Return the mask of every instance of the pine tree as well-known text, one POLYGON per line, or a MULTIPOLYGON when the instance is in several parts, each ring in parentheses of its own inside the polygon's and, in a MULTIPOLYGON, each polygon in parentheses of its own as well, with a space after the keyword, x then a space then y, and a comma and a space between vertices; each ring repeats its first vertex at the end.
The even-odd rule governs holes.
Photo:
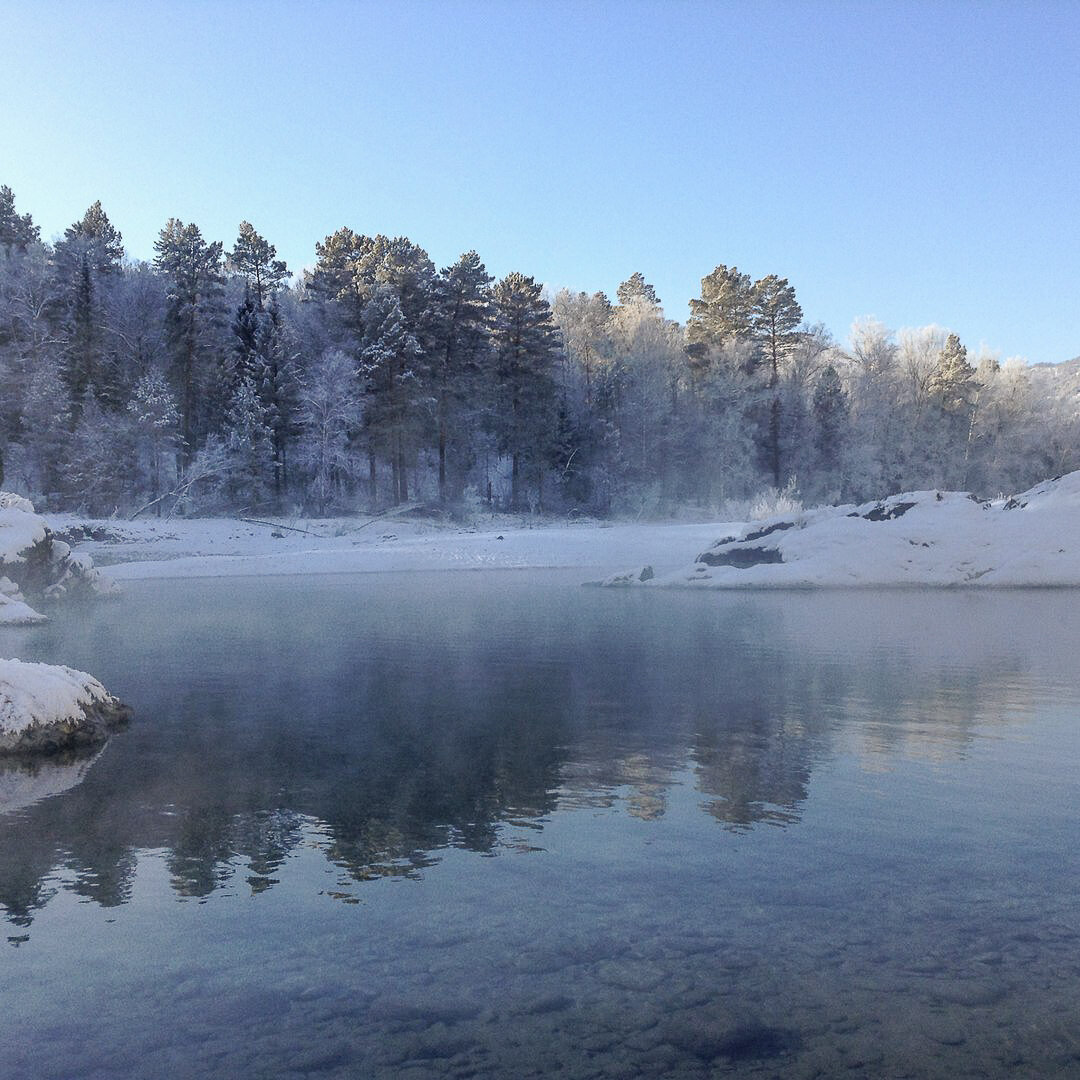
POLYGON ((940 352, 937 366, 930 378, 928 388, 937 398, 942 408, 949 413, 954 413, 969 405, 974 386, 975 370, 967 359, 967 350, 956 334, 949 334, 944 347, 940 352))
POLYGON ((617 300, 620 305, 643 304, 647 306, 657 308, 661 307, 661 302, 652 285, 648 283, 640 272, 634 272, 628 279, 619 285, 616 292, 617 300))
POLYGON ((832 364, 828 364, 821 372, 814 387, 812 410, 815 426, 814 440, 817 467, 823 474, 835 474, 839 469, 844 439, 847 433, 850 411, 848 396, 844 389, 838 372, 832 364))
POLYGON ((499 281, 494 288, 495 319, 493 335, 494 354, 494 404, 489 419, 500 452, 511 457, 511 509, 523 508, 523 471, 531 465, 537 480, 538 502, 542 506, 542 480, 555 429, 556 403, 554 375, 561 351, 560 336, 549 305, 542 295, 542 288, 530 277, 514 272, 499 281))
POLYGON ((252 294, 257 309, 262 310, 271 296, 282 287, 289 274, 285 262, 275 259, 276 248, 259 235, 250 223, 244 221, 239 224, 238 236, 233 249, 227 256, 226 266, 231 272, 243 278, 252 294))
POLYGON ((768 384, 770 392, 769 414, 765 446, 766 455, 774 486, 779 488, 781 484, 781 440, 782 408, 779 390, 780 362, 798 342, 797 328, 802 320, 802 310, 796 299, 794 288, 786 280, 773 275, 769 275, 754 284, 751 295, 750 322, 752 335, 762 351, 768 364, 768 384))
POLYGON ((723 345, 733 339, 739 339, 749 336, 751 329, 751 314, 753 291, 750 276, 739 272, 737 268, 721 265, 701 280, 701 297, 690 301, 691 314, 687 324, 688 353, 697 368, 707 367, 709 350, 723 345))
POLYGON ((155 244, 155 267, 167 280, 166 333, 172 360, 172 383, 177 387, 181 418, 182 451, 186 462, 194 455, 198 438, 202 433, 199 422, 200 393, 220 367, 215 331, 221 320, 220 302, 223 288, 221 242, 206 243, 196 225, 170 218, 155 244))
POLYGON ((490 287, 492 279, 475 251, 462 255, 454 265, 444 269, 435 283, 436 326, 431 357, 431 381, 435 404, 439 494, 441 502, 446 502, 449 494, 448 457, 459 484, 469 459, 477 414, 482 374, 488 363, 493 312, 490 287))
POLYGON ((369 450, 369 477, 373 501, 376 481, 375 460, 380 452, 390 460, 392 473, 392 500, 395 505, 408 500, 407 468, 418 440, 419 426, 418 408, 423 390, 421 364, 423 351, 407 324, 396 290, 391 286, 378 286, 365 308, 365 330, 359 368, 364 388, 364 424, 369 450))
POLYGON ((113 406, 119 404, 120 390, 115 370, 105 342, 106 310, 108 293, 120 275, 124 253, 122 237, 109 220, 100 202, 96 201, 79 220, 66 229, 63 239, 56 244, 54 254, 59 321, 66 344, 65 376, 76 404, 75 420, 89 387, 93 386, 97 397, 113 406))
POLYGON ((274 493, 280 499, 289 482, 289 445, 295 433, 298 385, 298 373, 294 340, 276 295, 271 295, 261 319, 257 344, 259 364, 257 385, 271 432, 274 451, 274 493))
POLYGON ((3 185, 0 189, 0 248, 9 253, 13 251, 26 251, 29 245, 38 242, 40 235, 40 228, 34 225, 30 213, 19 215, 15 209, 14 195, 10 187, 3 185))
POLYGON ((57 246, 57 258, 63 258, 67 252, 74 256, 86 258, 93 273, 99 275, 114 275, 120 272, 124 256, 122 234, 113 226, 98 199, 84 214, 83 218, 66 229, 64 238, 57 246))

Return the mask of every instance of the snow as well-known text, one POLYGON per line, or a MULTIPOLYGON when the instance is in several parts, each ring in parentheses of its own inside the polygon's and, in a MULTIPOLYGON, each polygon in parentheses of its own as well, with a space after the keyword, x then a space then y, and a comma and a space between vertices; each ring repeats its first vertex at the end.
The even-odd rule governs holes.
POLYGON ((618 565, 648 560, 672 570, 689 560, 716 536, 716 523, 644 524, 548 523, 531 527, 491 521, 475 528, 403 519, 344 518, 329 520, 281 519, 304 532, 254 525, 235 519, 176 519, 169 521, 95 522, 55 515, 49 519, 53 530, 64 531, 82 525, 108 537, 79 543, 79 552, 89 552, 103 577, 120 582, 137 579, 265 575, 554 568, 564 568, 603 573, 618 565))
POLYGON ((0 493, 0 563, 12 564, 24 561, 24 553, 31 547, 45 538, 45 520, 34 513, 32 507, 27 500, 5 493, 0 493))
POLYGON ((960 492, 923 491, 895 495, 876 503, 821 508, 749 523, 628 523, 608 525, 582 521, 528 525, 493 519, 473 528, 414 518, 283 519, 274 527, 233 518, 86 522, 69 516, 49 519, 54 531, 89 529, 98 539, 82 542, 72 560, 91 554, 105 579, 118 582, 135 579, 446 570, 568 568, 631 587, 762 588, 870 586, 1080 586, 1080 476, 1079 472, 1043 483, 1014 498, 986 502, 960 492), (749 551, 748 562, 760 548, 774 553, 776 561, 739 568, 700 561, 749 551))
POLYGON ((43 727, 81 719, 85 706, 110 704, 113 700, 100 682, 84 672, 62 666, 21 661, 16 659, 0 659, 0 738, 17 735, 34 726, 43 727))
POLYGON ((29 606, 22 599, 6 595, 0 592, 0 626, 19 626, 30 625, 47 621, 47 617, 39 613, 29 606))
POLYGON ((928 491, 904 493, 878 502, 819 509, 753 523, 720 537, 691 564, 642 584, 613 574, 603 584, 643 587, 739 588, 944 586, 1080 586, 1080 471, 1041 484, 1016 497, 984 502, 964 493, 928 491), (730 560, 744 565, 714 565, 730 560))

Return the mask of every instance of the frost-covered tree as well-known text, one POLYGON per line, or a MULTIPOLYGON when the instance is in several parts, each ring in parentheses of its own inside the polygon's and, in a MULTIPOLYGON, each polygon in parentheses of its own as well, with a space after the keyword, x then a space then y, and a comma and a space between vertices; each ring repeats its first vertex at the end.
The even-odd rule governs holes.
POLYGON ((0 188, 0 251, 25 251, 29 246, 40 239, 40 228, 33 223, 30 213, 19 215, 15 209, 15 199, 11 188, 4 184, 0 188))
POLYGON ((59 362, 44 358, 33 367, 23 404, 22 427, 19 442, 25 448, 29 475, 23 479, 31 489, 49 495, 60 492, 64 465, 70 437, 71 399, 62 377, 59 362))
POLYGON ((71 437, 62 482, 71 504, 95 516, 104 516, 117 512, 131 488, 133 459, 130 429, 123 417, 104 409, 90 387, 79 411, 79 418, 71 437))
POLYGON ((325 513, 345 491, 352 478, 353 458, 349 450, 350 436, 360 425, 361 404, 356 363, 343 350, 331 349, 319 356, 303 374, 298 391, 298 418, 300 429, 299 458, 308 479, 307 489, 319 513, 325 513))
POLYGON ((235 388, 226 414, 224 432, 225 444, 229 459, 227 485, 230 496, 245 506, 257 505, 265 499, 273 469, 273 440, 265 409, 252 378, 244 377, 235 388))
POLYGON ((157 515, 161 514, 164 474, 174 460, 179 433, 180 416, 174 396, 163 373, 153 367, 137 381, 127 407, 131 421, 136 450, 147 483, 151 506, 155 507, 157 515))
POLYGON ((391 285, 378 286, 365 308, 365 331, 359 367, 364 389, 364 427, 369 450, 371 494, 375 498, 375 460, 380 454, 390 461, 392 475, 391 499, 396 505, 408 500, 408 470, 419 439, 424 390, 423 351, 407 323, 397 292, 391 285))

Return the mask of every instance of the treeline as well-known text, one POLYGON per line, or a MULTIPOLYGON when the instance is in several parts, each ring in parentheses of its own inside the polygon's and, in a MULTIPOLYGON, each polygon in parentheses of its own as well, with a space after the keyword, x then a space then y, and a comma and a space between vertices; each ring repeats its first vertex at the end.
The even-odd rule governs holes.
POLYGON ((0 480, 50 505, 98 514, 249 509, 317 513, 417 502, 445 507, 656 515, 690 504, 711 509, 773 489, 809 500, 861 499, 918 486, 1013 490, 1076 465, 1077 424, 1068 405, 1037 392, 1023 366, 1001 366, 989 355, 972 362, 957 338, 931 327, 894 336, 874 323, 857 323, 846 351, 804 320, 793 286, 773 274, 758 280, 721 265, 704 279, 685 326, 665 318, 658 296, 639 272, 619 286, 616 297, 563 291, 550 300, 535 279, 516 272, 495 281, 474 251, 440 271, 413 241, 339 230, 315 246, 315 266, 294 283, 272 244, 244 221, 230 250, 175 218, 165 223, 150 263, 126 260, 121 235, 97 202, 50 245, 4 186, 0 198, 0 480))

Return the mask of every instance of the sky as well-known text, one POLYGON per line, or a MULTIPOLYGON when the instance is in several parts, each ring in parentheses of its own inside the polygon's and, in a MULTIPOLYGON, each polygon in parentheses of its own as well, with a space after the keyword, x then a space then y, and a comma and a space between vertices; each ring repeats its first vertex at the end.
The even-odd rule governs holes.
POLYGON ((933 323, 953 329, 968 346, 1042 363, 1080 355, 1080 2, 699 2, 476 0, 453 2, 133 2, 0 0, 0 24, 7 39, 0 68, 0 179, 51 239, 99 198, 134 258, 149 258, 164 221, 175 216, 231 247, 240 220, 250 220, 294 270, 314 263, 314 243, 340 227, 412 238, 442 267, 474 248, 497 277, 518 269, 553 288, 613 292, 635 270, 654 285, 669 317, 683 321, 703 277, 719 264, 790 279, 809 322, 821 322, 843 343, 853 318, 872 316, 894 329, 933 323))

